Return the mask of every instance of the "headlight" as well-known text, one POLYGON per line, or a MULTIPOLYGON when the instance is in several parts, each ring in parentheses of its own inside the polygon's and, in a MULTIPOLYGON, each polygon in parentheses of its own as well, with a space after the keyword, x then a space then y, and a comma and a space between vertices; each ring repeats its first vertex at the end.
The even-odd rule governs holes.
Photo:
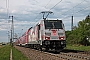
POLYGON ((45 37, 46 40, 50 40, 50 37, 45 37))
POLYGON ((65 37, 64 36, 60 37, 59 35, 59 39, 62 40, 64 40, 65 37))

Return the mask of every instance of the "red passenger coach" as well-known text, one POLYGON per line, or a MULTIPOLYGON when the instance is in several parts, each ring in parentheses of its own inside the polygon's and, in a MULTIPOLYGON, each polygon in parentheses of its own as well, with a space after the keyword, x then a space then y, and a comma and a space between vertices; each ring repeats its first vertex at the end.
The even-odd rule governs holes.
POLYGON ((25 33, 25 44, 24 42, 25 46, 25 47, 29 47, 29 37, 30 27, 25 33))
POLYGON ((19 46, 20 42, 18 38, 15 42, 16 45, 19 46))
POLYGON ((15 44, 22 46, 26 46, 27 48, 28 44, 28 34, 30 30, 29 28, 23 35, 16 40, 17 43, 18 41, 20 42, 15 44))

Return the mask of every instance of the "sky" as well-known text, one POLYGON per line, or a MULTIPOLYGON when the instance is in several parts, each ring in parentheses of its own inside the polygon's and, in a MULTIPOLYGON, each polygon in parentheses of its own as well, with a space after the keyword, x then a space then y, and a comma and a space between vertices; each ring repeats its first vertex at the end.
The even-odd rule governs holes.
POLYGON ((11 34, 11 27, 12 17, 8 17, 11 16, 13 16, 14 26, 14 34, 18 35, 16 36, 18 37, 22 35, 27 29, 34 26, 37 22, 41 20, 43 15, 40 13, 43 11, 52 11, 53 13, 54 14, 50 14, 48 17, 48 19, 61 19, 63 22, 65 26, 65 30, 68 31, 66 30, 71 30, 71 16, 74 16, 74 22, 73 22, 74 24, 72 25, 77 26, 78 22, 83 20, 88 15, 90 15, 90 0, 44 0, 46 1, 42 0, 0 0, 0 42, 9 42, 9 37, 10 39, 9 35, 11 34))

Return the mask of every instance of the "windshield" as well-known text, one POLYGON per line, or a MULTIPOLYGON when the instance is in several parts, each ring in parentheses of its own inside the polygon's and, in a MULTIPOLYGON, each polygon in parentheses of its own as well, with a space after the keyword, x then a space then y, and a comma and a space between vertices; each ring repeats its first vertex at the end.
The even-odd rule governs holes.
POLYGON ((43 21, 45 22, 45 29, 62 29, 62 21, 60 20, 47 20, 43 21))

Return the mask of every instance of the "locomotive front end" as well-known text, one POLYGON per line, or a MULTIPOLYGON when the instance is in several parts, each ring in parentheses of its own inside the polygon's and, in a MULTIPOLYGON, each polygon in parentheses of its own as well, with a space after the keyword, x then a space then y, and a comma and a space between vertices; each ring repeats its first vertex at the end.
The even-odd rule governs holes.
POLYGON ((43 42, 43 46, 47 49, 46 50, 52 49, 50 50, 62 50, 65 46, 66 48, 66 39, 65 35, 64 24, 63 25, 62 20, 46 20, 44 21, 45 29, 45 38, 43 42))

